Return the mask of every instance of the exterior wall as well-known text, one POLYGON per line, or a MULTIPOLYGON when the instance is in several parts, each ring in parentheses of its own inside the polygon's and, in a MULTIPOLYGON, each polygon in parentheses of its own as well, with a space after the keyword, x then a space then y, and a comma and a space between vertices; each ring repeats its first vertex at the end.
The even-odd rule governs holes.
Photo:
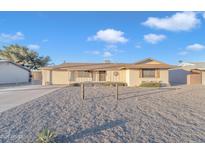
POLYGON ((40 71, 33 71, 31 72, 32 76, 32 80, 42 80, 42 72, 40 71))
POLYGON ((115 82, 126 82, 125 75, 125 70, 121 70, 121 71, 107 71, 106 74, 106 81, 115 82), (116 72, 119 74, 116 76, 114 74, 116 72))
POLYGON ((190 85, 190 75, 191 74, 187 75, 187 85, 190 85))
POLYGON ((202 74, 202 85, 205 85, 205 71, 203 71, 202 74))
POLYGON ((4 84, 17 83, 25 83, 29 82, 29 73, 30 75, 29 71, 26 70, 15 65, 11 63, 0 63, 0 84, 4 84))
POLYGON ((32 84, 41 84, 42 82, 42 71, 33 71, 31 72, 32 76, 32 84))
POLYGON ((61 84, 68 84, 69 83, 68 80, 68 71, 59 71, 53 70, 51 73, 52 77, 51 80, 52 84, 56 85, 61 84))
POLYGON ((189 74, 187 77, 187 81, 188 85, 202 84, 202 77, 201 73, 197 74, 189 74))
POLYGON ((44 85, 51 84, 51 70, 42 70, 42 85, 44 85))
POLYGON ((138 81, 139 76, 139 72, 140 71, 136 70, 128 69, 130 70, 126 70, 126 82, 128 86, 137 86, 139 83, 139 79, 138 81))
MULTIPOLYGON (((80 82, 93 81, 92 78, 92 74, 90 74, 90 77, 78 77, 77 75, 77 71, 68 71, 68 79, 67 77, 68 81, 67 80, 68 84, 71 83, 80 82)), ((95 75, 94 73, 93 75, 95 75)))
POLYGON ((132 69, 134 70, 129 69, 131 70, 126 70, 126 81, 129 87, 130 86, 138 86, 143 82, 161 82, 163 84, 169 85, 169 79, 168 70, 166 69, 160 69, 159 71, 159 75, 160 73, 159 77, 151 78, 144 78, 140 77, 140 71, 139 69, 137 70, 132 69))

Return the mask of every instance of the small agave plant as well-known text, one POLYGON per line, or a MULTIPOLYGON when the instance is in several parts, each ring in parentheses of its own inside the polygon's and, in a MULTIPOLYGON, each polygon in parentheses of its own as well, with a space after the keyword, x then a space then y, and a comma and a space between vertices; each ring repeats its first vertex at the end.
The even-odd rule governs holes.
POLYGON ((44 129, 38 134, 37 138, 37 142, 42 143, 50 143, 54 142, 55 133, 51 131, 46 128, 44 129))

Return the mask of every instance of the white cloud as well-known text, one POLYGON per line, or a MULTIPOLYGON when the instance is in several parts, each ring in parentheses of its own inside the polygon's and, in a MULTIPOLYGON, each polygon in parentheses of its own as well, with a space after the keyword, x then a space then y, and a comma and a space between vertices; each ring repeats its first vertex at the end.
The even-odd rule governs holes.
POLYGON ((148 35, 144 35, 144 40, 150 43, 155 44, 167 38, 166 37, 166 36, 161 34, 157 35, 158 34, 146 34, 148 35))
POLYGON ((196 43, 194 44, 188 45, 186 48, 187 50, 196 51, 204 50, 205 49, 205 45, 200 44, 196 43))
POLYGON ((193 43, 195 44, 191 44, 187 46, 186 46, 185 50, 178 53, 180 55, 186 55, 192 53, 190 52, 199 51, 205 50, 205 45, 204 45, 197 43, 193 43))
POLYGON ((106 42, 107 43, 112 43, 110 44, 119 43, 125 43, 129 40, 128 39, 124 37, 124 32, 118 30, 112 29, 107 29, 103 30, 99 30, 96 34, 97 35, 88 38, 89 41, 97 41, 97 40, 106 42))
POLYGON ((24 34, 20 32, 16 32, 16 34, 9 34, 1 33, 0 36, 0 41, 2 42, 6 42, 20 40, 24 39, 24 34))
POLYGON ((41 47, 39 45, 35 44, 31 44, 27 46, 29 49, 33 50, 37 50, 41 47))
POLYGON ((103 53, 103 57, 111 57, 112 55, 112 53, 108 51, 106 51, 103 53))
POLYGON ((144 23, 143 21, 143 25, 153 28, 162 29, 170 31, 188 31, 194 28, 198 25, 200 24, 200 20, 197 18, 197 14, 194 12, 179 12, 169 17, 161 18, 153 17, 149 17, 144 23))

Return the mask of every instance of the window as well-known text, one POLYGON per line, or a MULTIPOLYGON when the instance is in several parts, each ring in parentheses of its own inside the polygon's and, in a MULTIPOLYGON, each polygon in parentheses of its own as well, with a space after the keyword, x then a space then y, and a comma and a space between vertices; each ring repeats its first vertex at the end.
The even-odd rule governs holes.
POLYGON ((155 78, 155 69, 143 69, 142 72, 142 77, 145 78, 155 78))
POLYGON ((81 77, 84 78, 82 77, 86 78, 90 77, 90 72, 88 71, 78 71, 77 76, 77 77, 81 77))

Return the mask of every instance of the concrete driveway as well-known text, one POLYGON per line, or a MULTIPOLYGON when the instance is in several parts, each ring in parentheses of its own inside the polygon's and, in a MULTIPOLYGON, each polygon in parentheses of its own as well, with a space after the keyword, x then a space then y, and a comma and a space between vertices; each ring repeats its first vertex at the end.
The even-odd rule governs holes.
POLYGON ((0 87, 0 112, 2 112, 12 108, 30 101, 34 99, 49 93, 58 89, 62 87, 63 86, 50 86, 32 85, 23 85, 19 86, 16 86, 0 87))

